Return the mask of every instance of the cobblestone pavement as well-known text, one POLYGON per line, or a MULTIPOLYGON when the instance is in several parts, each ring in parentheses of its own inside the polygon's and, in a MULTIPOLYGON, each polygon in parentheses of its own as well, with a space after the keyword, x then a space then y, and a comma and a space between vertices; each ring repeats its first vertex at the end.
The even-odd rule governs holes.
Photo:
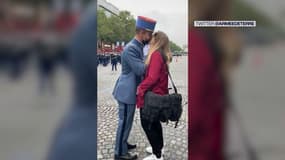
MULTIPOLYGON (((98 72, 98 88, 99 86, 98 95, 98 127, 98 160, 112 160, 114 156, 114 144, 116 136, 116 132, 118 120, 117 110, 117 103, 111 94, 115 83, 120 73, 120 64, 117 72, 111 72, 111 66, 103 67, 99 65, 98 72)), ((163 129, 165 145, 165 154, 164 158, 167 160, 187 160, 188 151, 187 128, 187 104, 184 107, 183 115, 178 127, 175 129, 173 123, 163 124, 163 129)), ((184 57, 175 58, 170 68, 174 80, 177 86, 178 90, 183 96, 183 102, 187 102, 187 56, 182 56, 184 57)), ((130 135, 129 142, 138 146, 133 152, 138 154, 140 159, 148 155, 144 150, 149 144, 144 132, 141 126, 139 116, 139 112, 137 109, 136 113, 133 127, 130 135)))

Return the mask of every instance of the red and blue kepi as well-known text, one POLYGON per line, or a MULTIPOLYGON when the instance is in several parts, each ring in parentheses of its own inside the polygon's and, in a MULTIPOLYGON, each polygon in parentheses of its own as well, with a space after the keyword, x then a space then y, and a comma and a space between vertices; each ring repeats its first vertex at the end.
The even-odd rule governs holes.
POLYGON ((155 28, 156 22, 156 21, 150 18, 142 16, 138 16, 136 23, 136 28, 145 29, 145 30, 153 32, 155 28))

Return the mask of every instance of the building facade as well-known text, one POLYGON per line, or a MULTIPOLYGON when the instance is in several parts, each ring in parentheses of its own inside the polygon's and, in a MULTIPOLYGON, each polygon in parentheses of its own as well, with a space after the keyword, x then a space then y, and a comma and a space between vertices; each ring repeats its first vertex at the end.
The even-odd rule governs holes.
POLYGON ((106 15, 106 16, 110 17, 108 16, 114 15, 118 16, 120 11, 117 7, 110 3, 105 0, 98 0, 97 6, 98 4, 97 8, 100 9, 104 10, 106 15))

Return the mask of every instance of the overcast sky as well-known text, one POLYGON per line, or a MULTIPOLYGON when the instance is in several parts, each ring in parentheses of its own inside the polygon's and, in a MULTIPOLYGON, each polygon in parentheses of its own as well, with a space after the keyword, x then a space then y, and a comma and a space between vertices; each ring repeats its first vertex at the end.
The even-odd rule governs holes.
POLYGON ((243 0, 246 2, 255 8, 256 8, 261 11, 265 13, 271 18, 278 24, 284 25, 283 26, 284 30, 285 28, 285 17, 284 19, 285 13, 285 0, 243 0))
POLYGON ((188 18, 187 16, 188 0, 106 0, 111 3, 117 7, 121 10, 129 10, 136 19, 138 15, 146 16, 157 20, 156 30, 160 30, 165 32, 169 37, 169 38, 180 46, 187 44, 187 30, 188 18))

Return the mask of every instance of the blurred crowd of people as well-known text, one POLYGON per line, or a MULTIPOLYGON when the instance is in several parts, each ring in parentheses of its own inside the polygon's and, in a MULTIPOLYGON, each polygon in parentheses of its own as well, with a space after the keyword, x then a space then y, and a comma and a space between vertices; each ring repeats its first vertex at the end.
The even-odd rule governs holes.
POLYGON ((55 90, 54 83, 54 78, 57 68, 62 67, 68 69, 69 67, 68 60, 68 56, 67 45, 60 43, 52 43, 43 38, 36 41, 31 41, 27 39, 28 43, 18 43, 22 45, 18 45, 17 43, 12 43, 8 44, 4 42, 0 43, 0 74, 4 76, 8 76, 12 80, 19 80, 29 71, 33 70, 36 74, 38 78, 38 88, 41 93, 48 89, 52 91, 55 90))

